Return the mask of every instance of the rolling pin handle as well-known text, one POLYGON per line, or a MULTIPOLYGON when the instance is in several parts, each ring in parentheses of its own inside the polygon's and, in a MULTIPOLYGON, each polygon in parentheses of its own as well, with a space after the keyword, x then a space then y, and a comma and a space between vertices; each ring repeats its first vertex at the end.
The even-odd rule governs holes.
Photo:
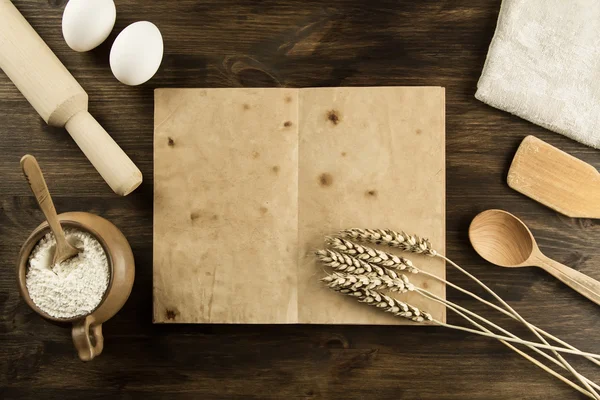
POLYGON ((142 175, 140 171, 132 161, 112 138, 88 111, 81 111, 69 119, 65 125, 66 129, 83 152, 114 192, 122 196, 129 194, 141 184, 142 180, 142 175))

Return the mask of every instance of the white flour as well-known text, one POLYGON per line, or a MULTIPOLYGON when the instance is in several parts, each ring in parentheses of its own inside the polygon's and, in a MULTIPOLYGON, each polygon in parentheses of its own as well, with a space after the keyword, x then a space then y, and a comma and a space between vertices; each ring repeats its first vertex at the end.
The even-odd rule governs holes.
POLYGON ((50 265, 55 251, 56 244, 53 233, 49 233, 40 240, 33 250, 29 258, 29 266, 26 276, 26 286, 32 301, 43 311, 56 318, 70 318, 91 313, 99 304, 108 286, 110 274, 106 255, 100 243, 90 233, 68 228, 65 232, 67 239, 70 243, 83 250, 79 255, 54 266, 50 265))

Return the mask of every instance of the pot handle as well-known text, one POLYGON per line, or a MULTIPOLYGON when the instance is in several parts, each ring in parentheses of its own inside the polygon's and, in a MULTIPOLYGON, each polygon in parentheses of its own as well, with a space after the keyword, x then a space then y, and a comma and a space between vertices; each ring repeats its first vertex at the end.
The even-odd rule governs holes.
POLYGON ((100 355, 103 349, 103 345, 102 324, 95 324, 95 319, 89 315, 73 324, 72 335, 74 345, 78 352, 79 358, 83 361, 89 361, 100 355), (95 343, 92 343, 92 338, 95 343))

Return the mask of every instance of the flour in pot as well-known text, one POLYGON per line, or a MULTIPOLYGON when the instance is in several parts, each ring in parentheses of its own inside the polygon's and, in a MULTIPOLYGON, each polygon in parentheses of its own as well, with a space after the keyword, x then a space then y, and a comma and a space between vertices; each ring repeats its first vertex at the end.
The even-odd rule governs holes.
POLYGON ((69 318, 89 314, 99 305, 109 284, 110 275, 107 257, 101 244, 89 233, 74 229, 66 229, 65 234, 68 241, 79 249, 84 249, 77 256, 55 265, 51 265, 56 245, 53 233, 47 233, 34 248, 29 258, 29 265, 26 276, 26 284, 29 295, 33 302, 43 311, 51 316, 58 318, 69 318))

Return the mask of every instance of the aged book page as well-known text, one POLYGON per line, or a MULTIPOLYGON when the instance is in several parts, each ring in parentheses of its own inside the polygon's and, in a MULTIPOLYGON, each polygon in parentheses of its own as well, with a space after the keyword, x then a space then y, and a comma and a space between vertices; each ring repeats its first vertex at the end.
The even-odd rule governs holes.
POLYGON ((297 91, 285 89, 169 89, 155 91, 154 225, 154 322, 218 323, 297 323, 297 214, 298 186, 297 91))
MULTIPOLYGON (((305 323, 402 324, 408 322, 378 312, 327 290, 317 281, 323 272, 310 253, 322 246, 324 236, 346 227, 370 227, 400 229, 429 236, 436 248, 443 251, 445 239, 444 90, 440 88, 399 88, 239 89, 158 89, 155 93, 154 268, 154 321, 188 323, 305 323)), ((445 320, 444 308, 404 293, 397 296, 425 309, 438 319, 445 320)), ((417 266, 444 277, 443 262, 410 255, 417 266)), ((437 282, 410 275, 413 281, 444 297, 446 289, 437 282)))
MULTIPOLYGON (((383 87, 379 88, 318 88, 304 89, 300 92, 299 203, 299 233, 300 253, 298 267, 299 323, 346 324, 400 324, 408 322, 378 311, 324 288, 317 278, 323 274, 323 268, 316 263, 312 250, 323 246, 323 237, 346 228, 387 228, 428 237, 439 251, 444 251, 445 237, 445 89, 437 87, 383 87)), ((403 294, 395 296, 429 312, 438 320, 445 321, 445 307, 415 294, 403 294)), ((412 254, 406 256, 418 267, 445 278, 445 264, 440 260, 412 254)), ((410 274, 411 281, 445 298, 444 285, 432 279, 410 274)))

